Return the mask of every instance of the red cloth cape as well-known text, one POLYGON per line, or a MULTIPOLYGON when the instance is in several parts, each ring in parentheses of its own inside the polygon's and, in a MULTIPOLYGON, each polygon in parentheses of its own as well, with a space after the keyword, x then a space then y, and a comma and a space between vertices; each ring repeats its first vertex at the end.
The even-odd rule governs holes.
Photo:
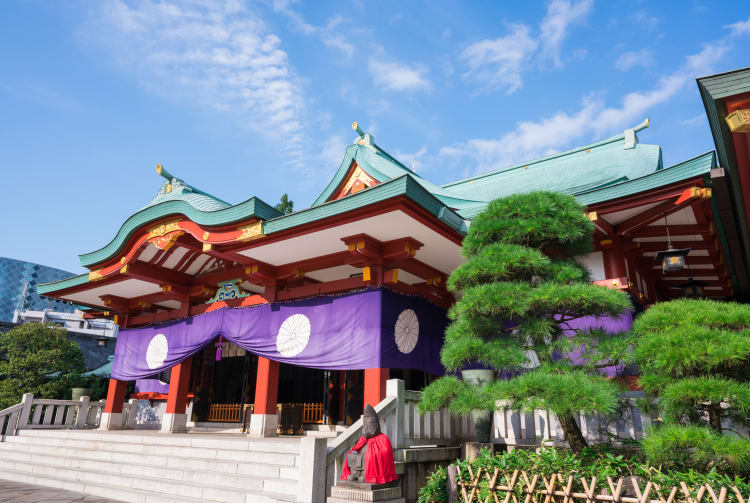
POLYGON ((365 454, 365 480, 367 483, 382 484, 398 479, 395 470, 394 456, 391 444, 387 436, 383 433, 368 440, 363 435, 348 453, 344 460, 344 463, 342 471, 341 480, 346 480, 350 474, 350 470, 348 466, 348 454, 354 451, 359 451, 367 442, 367 450, 365 454))

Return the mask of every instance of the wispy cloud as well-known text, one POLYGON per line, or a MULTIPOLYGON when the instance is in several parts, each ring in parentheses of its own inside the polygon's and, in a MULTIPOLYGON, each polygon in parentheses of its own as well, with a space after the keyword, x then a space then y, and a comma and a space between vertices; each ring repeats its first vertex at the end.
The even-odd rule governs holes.
POLYGON ((180 3, 165 1, 137 0, 133 2, 115 1, 98 4, 83 37, 93 37, 92 44, 105 48, 109 57, 116 61, 122 71, 132 75, 151 91, 183 104, 221 111, 233 117, 240 125, 273 140, 285 150, 289 163, 303 168, 305 154, 303 137, 305 108, 302 87, 281 46, 281 41, 254 12, 241 3, 206 0, 201 2, 180 3))
MULTIPOLYGON (((500 38, 480 40, 466 47, 460 54, 459 58, 469 69, 462 75, 483 85, 482 92, 501 90, 508 95, 523 87, 523 72, 532 65, 533 60, 546 60, 551 59, 556 67, 562 67, 560 52, 562 45, 568 34, 570 27, 583 21, 593 8, 594 0, 581 0, 574 2, 567 0, 553 0, 547 6, 546 16, 540 22, 538 38, 534 36, 530 27, 525 24, 512 23, 507 25, 509 32, 500 38)), ((573 59, 583 59, 587 53, 585 49, 575 51, 573 59)))
POLYGON ((369 58, 368 68, 376 86, 389 91, 409 91, 430 89, 431 85, 426 76, 428 69, 425 65, 419 64, 411 66, 391 60, 373 56, 369 58))
POLYGON ((468 70, 463 77, 474 79, 481 83, 486 91, 500 89, 510 94, 522 87, 523 83, 521 74, 524 66, 528 64, 529 59, 537 48, 538 44, 530 35, 530 30, 528 26, 521 24, 509 25, 510 31, 506 36, 491 40, 482 40, 465 48, 460 55, 461 60, 467 65, 468 70))
POLYGON ((593 8, 594 4, 593 0, 581 0, 577 2, 573 2, 566 0, 554 0, 547 5, 547 12, 540 26, 540 39, 542 48, 542 52, 545 57, 552 59, 557 67, 561 66, 560 50, 562 43, 567 36, 569 27, 574 24, 582 22, 586 18, 593 8))
POLYGON ((344 22, 344 18, 339 15, 330 18, 325 26, 317 26, 307 23, 302 15, 290 7, 296 2, 292 0, 274 0, 272 5, 275 12, 281 13, 288 17, 294 27, 307 35, 313 35, 318 36, 324 45, 336 49, 349 59, 354 55, 354 46, 348 42, 343 34, 335 29, 344 22))
POLYGON ((621 71, 626 71, 636 66, 647 67, 655 65, 655 60, 653 54, 650 50, 644 48, 638 51, 627 51, 621 54, 615 62, 615 68, 621 71))
POLYGON ((659 18, 654 16, 650 16, 644 9, 639 9, 631 14, 628 19, 635 24, 640 26, 649 30, 653 30, 657 28, 660 22, 659 18))
POLYGON ((695 77, 715 71, 715 66, 734 46, 734 40, 745 31, 731 28, 742 23, 730 26, 730 34, 720 39, 703 45, 700 51, 685 56, 682 64, 675 71, 658 79, 655 86, 647 90, 628 93, 618 106, 606 106, 603 100, 595 95, 584 97, 578 110, 572 113, 560 111, 550 116, 537 121, 527 121, 517 124, 514 129, 498 137, 485 139, 476 138, 442 148, 440 154, 473 160, 477 167, 476 172, 498 169, 519 162, 539 157, 569 147, 572 142, 611 134, 632 126, 644 118, 651 108, 668 101, 693 82, 695 77))

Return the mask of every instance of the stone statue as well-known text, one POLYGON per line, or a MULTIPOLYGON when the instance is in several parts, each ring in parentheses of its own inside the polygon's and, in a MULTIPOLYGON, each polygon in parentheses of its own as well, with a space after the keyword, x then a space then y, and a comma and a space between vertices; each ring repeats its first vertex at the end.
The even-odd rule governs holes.
POLYGON ((374 484, 383 484, 397 480, 392 447, 390 441, 387 436, 381 432, 379 419, 374 409, 368 404, 363 415, 362 436, 346 456, 341 479, 347 481, 374 484))

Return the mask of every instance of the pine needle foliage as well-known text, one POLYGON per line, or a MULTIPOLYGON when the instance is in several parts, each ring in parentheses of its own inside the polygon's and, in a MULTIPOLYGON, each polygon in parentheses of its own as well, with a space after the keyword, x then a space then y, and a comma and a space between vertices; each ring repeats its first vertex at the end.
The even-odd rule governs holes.
POLYGON ((736 303, 699 299, 681 299, 654 305, 637 319, 633 328, 635 347, 631 358, 642 370, 641 385, 658 407, 664 425, 650 433, 644 440, 644 449, 651 462, 671 462, 697 470, 712 466, 737 473, 750 473, 750 440, 725 433, 735 433, 738 426, 750 426, 750 306, 736 303))
POLYGON ((597 369, 615 363, 606 352, 610 345, 622 354, 627 344, 606 342, 615 337, 597 332, 583 332, 573 329, 569 322, 585 316, 618 316, 632 306, 624 293, 591 284, 587 270, 574 257, 590 250, 594 226, 572 196, 548 192, 533 192, 494 200, 475 218, 463 243, 462 252, 467 260, 451 274, 447 286, 459 299, 447 314, 452 321, 447 330, 440 360, 448 371, 455 372, 468 365, 479 363, 497 370, 517 371, 519 376, 478 388, 453 376, 439 379, 426 388, 420 407, 424 411, 446 407, 456 414, 468 414, 474 409, 494 410, 498 403, 515 410, 548 409, 557 414, 571 448, 579 453, 587 445, 574 418, 579 411, 609 413, 616 408, 618 391, 615 384, 599 376, 597 369), (592 352, 587 364, 576 367, 560 357, 583 345, 592 352), (541 365, 531 371, 533 353, 541 365))

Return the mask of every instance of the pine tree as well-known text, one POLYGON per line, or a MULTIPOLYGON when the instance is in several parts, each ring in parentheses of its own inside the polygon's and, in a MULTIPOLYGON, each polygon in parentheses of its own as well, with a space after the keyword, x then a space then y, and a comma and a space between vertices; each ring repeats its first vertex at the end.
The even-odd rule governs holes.
POLYGON ((279 202, 273 207, 283 214, 288 214, 293 212, 294 205, 293 201, 289 199, 288 194, 284 193, 281 197, 279 202))
POLYGON ((624 339, 598 332, 574 330, 568 323, 584 316, 618 316, 631 307, 627 294, 589 283, 588 271, 573 258, 590 250, 594 226, 572 196, 546 192, 534 192, 496 199, 473 220, 462 247, 466 261, 451 274, 447 286, 459 298, 448 314, 452 321, 446 332, 440 360, 451 373, 475 362, 499 370, 517 370, 518 376, 479 387, 452 376, 443 377, 426 388, 420 406, 423 411, 447 407, 455 414, 467 414, 473 409, 495 410, 498 403, 513 410, 548 409, 557 415, 571 449, 579 453, 587 444, 575 419, 576 413, 612 413, 618 404, 618 385, 598 374, 598 368, 614 363, 608 356, 624 354, 627 343, 624 339), (576 365, 562 356, 583 345, 591 351, 586 365, 576 365), (530 370, 532 353, 537 357, 540 365, 530 370))
POLYGON ((699 299, 681 299, 654 305, 634 322, 635 346, 632 355, 642 374, 640 383, 660 412, 664 425, 650 433, 644 440, 644 449, 652 462, 674 464, 684 468, 705 469, 712 466, 735 473, 750 473, 750 440, 722 434, 750 426, 750 305, 699 299))

